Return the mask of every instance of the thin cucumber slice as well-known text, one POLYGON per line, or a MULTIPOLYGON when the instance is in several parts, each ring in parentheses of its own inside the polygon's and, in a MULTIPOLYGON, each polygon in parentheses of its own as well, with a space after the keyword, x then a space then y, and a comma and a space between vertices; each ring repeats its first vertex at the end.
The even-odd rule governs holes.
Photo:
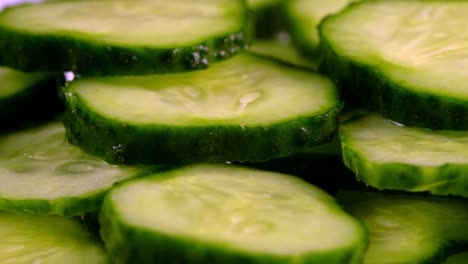
POLYGON ((329 17, 320 26, 321 42, 322 70, 343 87, 345 98, 355 105, 380 112, 386 117, 406 125, 419 126, 436 129, 468 130, 468 82, 466 82, 466 70, 468 66, 468 33, 466 19, 468 8, 468 1, 368 1, 356 3, 337 15, 329 17))
POLYGON ((252 11, 255 30, 255 37, 260 39, 267 38, 271 37, 285 28, 284 20, 283 16, 284 0, 247 0, 248 7, 252 11))
POLYGON ((79 148, 68 143, 65 137, 65 132, 62 123, 49 123, 41 127, 5 136, 0 139, 0 210, 26 214, 38 214, 77 215, 99 209, 104 196, 115 183, 135 177, 141 174, 144 168, 111 165, 99 159, 86 154, 79 148))
POLYGON ((342 211, 331 196, 317 188, 291 176, 280 174, 222 165, 199 164, 131 181, 112 190, 106 198, 100 215, 101 233, 107 249, 117 263, 289 263, 299 264, 306 263, 360 263, 365 246, 365 232, 361 225, 342 211))
POLYGON ((58 86, 61 84, 60 79, 57 75, 45 73, 25 73, 6 67, 0 66, 0 131, 3 132, 11 130, 33 122, 43 120, 53 116, 61 109, 59 99, 58 86))
POLYGON ((434 194, 443 195, 451 194, 468 197, 468 132, 458 131, 431 131, 420 128, 405 127, 387 120, 376 114, 366 114, 353 117, 340 126, 340 134, 344 163, 355 172, 358 179, 373 187, 381 189, 390 189, 417 192, 429 191, 434 194))
POLYGON ((318 55, 319 40, 318 27, 323 18, 331 14, 338 12, 354 0, 329 0, 325 1, 321 0, 288 0, 286 6, 286 16, 288 23, 288 28, 296 45, 301 51, 303 53, 314 59, 318 58, 317 53, 318 55))
POLYGON ((302 57, 288 38, 284 39, 277 38, 279 39, 259 40, 255 40, 249 50, 249 52, 285 63, 293 66, 300 67, 306 69, 313 70, 317 70, 317 65, 315 61, 309 60, 302 57))
POLYGON ((125 77, 84 79, 74 82, 65 89, 67 107, 65 123, 69 140, 86 150, 113 162, 134 163, 154 163, 195 160, 240 161, 261 161, 293 154, 310 146, 322 144, 332 139, 337 126, 336 117, 342 105, 337 90, 331 81, 319 75, 293 68, 262 58, 244 54, 213 66, 206 70, 178 74, 125 77))
POLYGON ((337 199, 344 204, 345 210, 365 224, 369 235, 369 245, 364 258, 364 264, 407 263, 415 264, 422 263, 440 263, 461 245, 465 245, 468 241, 468 205, 465 200, 450 199, 437 197, 387 194, 372 192, 343 191, 338 194, 337 199))
POLYGON ((0 263, 7 263, 24 264, 37 263, 58 264, 62 263, 75 264, 89 263, 90 264, 104 264, 108 262, 105 252, 99 243, 95 241, 93 235, 77 221, 67 218, 55 216, 32 216, 16 215, 5 212, 0 212, 0 237, 2 238, 0 242, 0 263))
POLYGON ((206 68, 210 63, 230 57, 242 49, 249 40, 249 36, 245 35, 248 23, 247 10, 243 0, 180 0, 176 1, 166 0, 155 1, 151 0, 105 0, 97 1, 91 0, 73 1, 61 0, 32 5, 23 5, 5 10, 0 17, 0 63, 25 71, 73 71, 80 74, 97 75, 122 75, 177 72, 206 68), (48 54, 46 59, 43 54, 48 54))

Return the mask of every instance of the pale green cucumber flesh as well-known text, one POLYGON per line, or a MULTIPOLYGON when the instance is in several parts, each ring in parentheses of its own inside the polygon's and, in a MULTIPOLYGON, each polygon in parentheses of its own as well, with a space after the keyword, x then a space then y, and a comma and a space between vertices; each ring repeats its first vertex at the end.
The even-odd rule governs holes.
POLYGON ((0 67, 0 100, 5 99, 18 93, 20 93, 33 86, 39 82, 45 79, 46 75, 38 73, 25 73, 6 67, 0 67))
POLYGON ((69 144, 66 140, 63 125, 57 122, 46 124, 41 127, 5 136, 0 139, 0 210, 5 210, 22 213, 58 214, 75 215, 98 209, 100 205, 99 201, 106 192, 116 183, 137 176, 142 172, 143 168, 112 165, 85 153, 77 147, 69 144))
POLYGON ((54 216, 24 216, 16 215, 4 212, 0 212, 0 237, 2 238, 0 242, 0 262, 5 264, 10 263, 20 264, 43 263, 51 264, 60 263, 79 264, 83 263, 96 264, 103 264, 107 263, 107 257, 103 249, 90 233, 78 222, 74 220, 66 218, 54 216))
POLYGON ((192 126, 205 126, 210 124, 247 126, 258 125, 267 125, 297 118, 324 114, 340 105, 337 92, 331 81, 315 74, 282 66, 266 60, 246 55, 238 55, 236 57, 212 66, 209 70, 176 74, 126 77, 83 79, 72 83, 65 94, 71 101, 75 95, 80 98, 88 108, 105 117, 122 123, 138 125, 192 126))
POLYGON ((243 24, 243 12, 244 7, 239 1, 225 0, 203 0, 194 2, 189 0, 166 1, 138 0, 134 1, 116 0, 109 0, 99 1, 86 0, 82 1, 51 1, 35 5, 26 5, 15 8, 9 9, 0 16, 0 25, 13 30, 41 35, 56 35, 81 39, 116 45, 164 48, 173 48, 201 43, 214 36, 228 35, 239 31, 239 25, 243 24))
POLYGON ((468 169, 468 132, 458 131, 431 131, 426 129, 402 126, 386 119, 376 114, 364 114, 355 116, 342 124, 340 128, 340 136, 345 164, 355 172, 358 178, 371 186, 383 189, 397 189, 416 192, 429 191, 435 194, 451 194, 467 196, 468 177, 466 173, 468 169))
POLYGON ((255 10, 267 7, 276 5, 282 2, 282 0, 247 0, 247 3, 250 9, 255 10))
POLYGON ((468 231, 465 227, 468 223, 468 206, 464 200, 453 199, 425 196, 397 195, 367 192, 343 191, 338 194, 338 200, 344 204, 345 210, 365 224, 369 235, 369 245, 364 257, 364 264, 399 263, 439 263, 450 254, 450 246, 455 246, 459 243, 464 245, 468 240, 468 231))
POLYGON ((468 33, 466 21, 466 15, 468 11, 468 2, 460 1, 368 1, 356 4, 337 15, 328 18, 321 26, 321 32, 322 36, 338 55, 360 65, 373 68, 376 73, 389 80, 411 91, 457 100, 466 103, 468 99, 468 84, 466 80, 466 70, 468 66, 468 33))
MULTIPOLYGON (((106 209, 100 219, 109 222, 143 232, 149 237, 168 237, 178 241, 191 241, 194 248, 224 252, 234 252, 254 258, 261 256, 286 259, 284 263, 309 263, 312 259, 330 261, 353 263, 358 260, 365 243, 365 235, 359 224, 342 212, 329 195, 317 188, 293 177, 275 173, 218 165, 201 164, 183 168, 129 182, 112 190, 105 202, 106 209), (342 253, 348 251, 355 252, 347 257, 342 253), (107 216, 105 212, 114 212, 107 216)), ((124 243, 126 238, 107 230, 103 234, 105 242, 109 245, 124 243)), ((178 254, 191 254, 190 250, 178 254)))

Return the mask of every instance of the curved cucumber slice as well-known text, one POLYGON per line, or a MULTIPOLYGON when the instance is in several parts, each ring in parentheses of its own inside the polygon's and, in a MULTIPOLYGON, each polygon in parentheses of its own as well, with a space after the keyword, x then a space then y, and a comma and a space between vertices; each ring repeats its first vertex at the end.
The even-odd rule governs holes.
POLYGON ((273 39, 275 40, 255 40, 252 45, 249 51, 255 54, 279 61, 290 65, 307 69, 312 70, 316 70, 317 66, 315 62, 310 60, 305 59, 300 55, 296 49, 289 40, 273 39))
POLYGON ((279 32, 284 29, 283 8, 283 0, 247 0, 248 7, 252 11, 255 28, 255 38, 268 38, 279 32))
POLYGON ((104 195, 116 183, 136 176, 142 173, 142 168, 119 166, 111 165, 86 154, 77 147, 67 143, 63 126, 58 123, 51 123, 42 127, 6 136, 0 139, 0 210, 9 211, 19 213, 40 214, 76 215, 99 209, 104 195))
POLYGON ((100 217, 102 229, 101 233, 107 249, 119 263, 265 263, 358 263, 365 247, 365 232, 359 223, 344 213, 329 195, 317 188, 291 176, 221 165, 206 165, 202 164, 183 168, 129 182, 114 189, 106 197, 100 217))
POLYGON ((468 231, 466 227, 468 223, 468 205, 465 200, 439 198, 424 196, 394 195, 366 192, 358 192, 348 191, 338 193, 338 200, 344 204, 345 210, 365 224, 369 234, 369 246, 364 257, 364 264, 401 263, 441 263, 459 245, 468 243, 468 231))
POLYGON ((35 5, 24 5, 8 9, 0 14, 0 51, 0 63, 26 71, 73 71, 82 74, 123 75, 153 73, 177 72, 205 68, 212 62, 229 57, 242 49, 248 36, 244 33, 248 19, 244 0, 201 0, 197 1, 185 0, 172 1, 168 0, 155 1, 151 0, 105 0, 101 1, 85 0, 83 1, 50 1, 35 5), (44 54, 52 54, 44 59, 44 54))
POLYGON ((329 0, 325 1, 321 0, 288 0, 286 6, 286 16, 289 26, 289 30, 297 47, 305 54, 312 58, 317 58, 317 51, 319 44, 319 40, 318 27, 323 18, 342 9, 354 0, 329 0))
POLYGON ((285 66, 268 60, 247 55, 241 55, 218 64, 207 70, 180 74, 109 78, 82 79, 74 82, 65 89, 67 108, 65 121, 69 140, 91 153, 95 153, 111 161, 130 163, 156 163, 198 159, 211 160, 260 161, 295 153, 309 146, 321 144, 332 139, 336 126, 336 116, 341 107, 338 93, 332 82, 318 75, 285 66))
POLYGON ((4 212, 0 212, 0 237, 2 237, 0 244, 0 263, 43 263, 56 264, 60 263, 79 264, 83 263, 98 264, 103 264, 107 263, 107 258, 103 249, 86 229, 76 221, 66 218, 54 216, 24 216, 16 215, 4 212))
POLYGON ((453 194, 468 197, 468 132, 456 131, 431 131, 419 128, 403 127, 374 114, 353 117, 340 126, 340 134, 344 161, 347 166, 356 173, 358 179, 371 186, 381 189, 391 189, 417 192, 428 191, 434 194, 444 195, 453 194))
POLYGON ((326 19, 321 26, 323 70, 343 86, 349 100, 355 104, 369 109, 378 111, 390 119, 409 125, 422 126, 435 129, 445 129, 464 130, 468 129, 468 84, 466 80, 466 70, 468 66, 468 30, 464 30, 466 26, 466 15, 468 11, 468 1, 398 1, 367 1, 355 4, 339 14, 326 19))
POLYGON ((54 75, 46 73, 25 73, 14 70, 10 68, 0 66, 0 129, 2 132, 25 125, 27 123, 44 119, 50 117, 60 109, 57 89, 60 83, 60 79, 54 75))

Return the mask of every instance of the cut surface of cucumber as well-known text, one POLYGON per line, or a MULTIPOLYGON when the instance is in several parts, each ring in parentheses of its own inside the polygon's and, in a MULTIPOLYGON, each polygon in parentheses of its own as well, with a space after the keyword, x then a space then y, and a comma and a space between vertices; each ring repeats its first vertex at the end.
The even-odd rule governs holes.
POLYGON ((142 173, 143 168, 111 165, 97 158, 86 154, 77 147, 69 144, 65 137, 65 131, 62 124, 57 122, 45 125, 41 127, 5 136, 0 139, 0 210, 8 211, 25 214, 41 214, 76 215, 99 209, 104 195, 115 183, 137 176, 142 173))
POLYGON ((432 131, 420 128, 404 127, 387 120, 376 114, 363 114, 352 118, 342 124, 339 131, 341 140, 344 163, 355 172, 358 179, 373 187, 381 189, 391 189, 418 192, 428 191, 434 194, 445 195, 451 194, 468 197, 468 132, 458 131, 432 131))
POLYGON ((302 52, 312 58, 317 58, 317 51, 319 44, 319 40, 318 27, 323 18, 342 9, 352 2, 352 0, 329 0, 325 1, 321 0, 291 0, 286 2, 286 11, 289 28, 295 43, 302 52))
POLYGON ((288 39, 284 40, 276 39, 271 39, 269 40, 255 40, 249 50, 249 52, 285 63, 294 66, 312 70, 317 70, 317 65, 315 61, 305 59, 301 56, 292 43, 288 39))
POLYGON ((0 52, 0 62, 25 71, 52 70, 68 71, 72 70, 82 74, 123 74, 159 72, 177 72, 206 67, 210 62, 229 57, 244 47, 247 13, 244 1, 238 0, 202 0, 194 2, 189 0, 170 1, 135 0, 137 1, 115 0, 94 1, 90 0, 76 1, 58 0, 32 5, 23 5, 5 10, 0 15, 0 46, 5 52, 0 52), (46 61, 42 56, 52 52, 46 61))
POLYGON ((25 73, 6 67, 0 67, 0 128, 1 132, 8 131, 23 125, 26 123, 47 118, 59 110, 58 87, 60 80, 56 75, 45 73, 25 73))
POLYGON ((78 222, 68 218, 53 216, 26 216, 16 215, 5 212, 0 212, 0 237, 2 238, 0 242, 0 263, 7 263, 23 264, 38 263, 57 264, 61 263, 78 264, 84 263, 97 264, 103 264, 108 263, 106 254, 101 246, 94 238, 88 230, 78 222))
POLYGON ((105 200, 100 218, 102 228, 101 233, 107 249, 119 263, 142 262, 203 263, 358 263, 365 247, 365 233, 360 224, 344 213, 331 196, 317 188, 297 178, 287 175, 222 165, 199 164, 131 181, 112 190, 105 200))
POLYGON ((468 66, 468 33, 465 16, 468 12, 468 2, 464 1, 366 1, 360 3, 356 3, 338 14, 327 18, 320 26, 322 63, 321 68, 343 87, 345 96, 356 105, 381 112, 385 116, 406 125, 419 126, 436 129, 466 130, 468 126, 468 84, 466 80, 466 70, 468 66))
POLYGON ((177 74, 131 77, 82 79, 74 82, 65 89, 67 108, 65 121, 69 140, 88 151, 102 156, 109 160, 120 162, 156 162, 192 159, 252 161, 259 161, 292 154, 308 146, 317 145, 332 139, 336 126, 336 115, 341 108, 341 104, 337 90, 329 80, 316 74, 285 66, 273 61, 244 54, 213 66, 208 70, 177 74))
POLYGON ((369 245, 364 256, 364 264, 398 263, 440 263, 455 251, 459 245, 465 245, 468 240, 468 231, 465 227, 468 223, 468 206, 465 200, 451 199, 435 197, 394 194, 384 194, 373 192, 341 191, 336 198, 344 204, 345 210, 365 224, 369 235, 369 245))

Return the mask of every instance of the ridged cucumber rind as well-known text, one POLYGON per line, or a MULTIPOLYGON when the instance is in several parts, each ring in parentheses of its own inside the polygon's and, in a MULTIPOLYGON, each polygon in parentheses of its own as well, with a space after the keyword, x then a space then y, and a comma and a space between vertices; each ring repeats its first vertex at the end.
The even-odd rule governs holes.
MULTIPOLYGON (((289 255, 260 253, 252 250, 237 248, 181 235, 172 235, 128 223, 120 216, 110 193, 104 200, 99 216, 101 237, 103 238, 106 249, 112 258, 113 263, 132 263, 136 261, 146 262, 183 263, 249 263, 254 264, 267 263, 282 264, 337 263, 361 263, 367 242, 367 233, 362 223, 351 218, 358 230, 356 243, 330 250, 313 251, 300 254, 289 255)), ((166 175, 154 175, 141 180, 146 181, 152 178, 164 179, 172 177, 170 172, 166 175)), ((341 207, 331 204, 334 208, 329 211, 342 216, 341 207)), ((283 175, 303 184, 308 184, 295 177, 283 175)), ((117 192, 121 188, 125 188, 125 183, 112 190, 117 192)), ((207 166, 224 166, 222 165, 210 164, 207 166)), ((326 200, 334 204, 334 199, 326 200)), ((235 169, 236 166, 229 166, 235 169)), ((133 183, 139 180, 132 180, 133 183)))
MULTIPOLYGON (((67 137, 70 142, 79 146, 88 152, 99 156, 110 162, 135 164, 140 163, 152 163, 205 160, 210 161, 263 161, 296 153, 309 147, 326 143, 332 139, 337 128, 337 115, 341 111, 343 104, 340 99, 338 91, 333 87, 332 83, 319 76, 319 80, 324 80, 331 85, 326 93, 328 100, 325 107, 311 113, 305 113, 299 116, 294 115, 273 122, 248 125, 236 122, 226 123, 215 121, 185 125, 149 124, 141 124, 118 120, 94 110, 82 97, 76 89, 80 88, 77 83, 65 87, 66 107, 64 122, 67 129, 67 137)), ((250 60, 254 58, 276 66, 287 67, 272 61, 252 56, 243 58, 250 60)))
POLYGON ((81 75, 105 75, 110 76, 161 73, 171 73, 205 69, 212 63, 229 58, 245 48, 251 40, 251 33, 248 28, 249 16, 245 2, 241 0, 235 0, 246 10, 238 16, 243 17, 238 30, 222 36, 212 36, 204 42, 196 43, 187 43, 187 45, 170 48, 159 48, 134 45, 120 45, 77 37, 70 37, 66 35, 44 34, 16 30, 0 24, 0 50, 9 52, 0 52, 0 63, 26 72, 49 71, 72 71, 81 75), (44 54, 48 54, 47 60, 43 58, 44 54))
POLYGON ((430 165, 412 164, 409 157, 407 162, 382 162, 374 161, 363 153, 354 143, 355 139, 350 139, 350 131, 346 128, 346 124, 360 119, 365 118, 366 114, 362 116, 357 116, 345 122, 340 126, 339 133, 341 140, 343 163, 354 172, 358 180, 368 185, 381 190, 386 189, 398 190, 414 192, 429 192, 436 195, 455 195, 464 197, 468 197, 468 177, 465 176, 468 171, 468 164, 460 163, 448 162, 441 165, 430 165))
POLYGON ((366 224, 369 235, 369 246, 368 251, 372 250, 373 255, 364 257, 364 264, 381 263, 383 258, 389 263, 416 263, 420 264, 441 263, 453 254, 465 251, 468 244, 468 237, 466 233, 458 230, 467 221, 465 199, 460 199, 409 194, 385 192, 346 190, 340 190, 336 197, 347 212, 366 224), (386 252, 385 248, 378 248, 387 246, 392 240, 397 243, 394 239, 399 231, 398 222, 413 221, 420 221, 423 219, 434 226, 429 226, 425 223, 421 223, 420 235, 426 236, 427 241, 419 241, 408 236, 411 235, 403 232, 413 231, 403 224, 402 242, 405 242, 406 247, 410 248, 412 243, 418 247, 424 243, 428 243, 427 247, 424 252, 417 252, 416 247, 412 252, 417 254, 398 260, 398 253, 392 251, 386 252), (388 233, 390 241, 385 242, 385 238, 379 237, 377 241, 373 240, 373 233, 379 232, 388 233), (437 214, 437 217, 423 210, 424 206, 437 208, 433 213, 437 214), (389 255, 381 256, 375 254, 375 248, 389 255), (392 222, 392 216, 384 211, 395 213, 396 224, 392 222), (382 203, 381 208, 375 207, 378 202, 382 203), (393 207, 392 209, 386 208, 386 206, 393 207), (388 226, 385 225, 388 220, 388 226))
MULTIPOLYGON (((394 81, 379 69, 374 66, 358 61, 342 54, 335 48, 329 39, 325 27, 338 17, 351 11, 362 3, 356 2, 351 4, 339 13, 325 18, 319 25, 320 44, 319 49, 319 67, 321 72, 329 76, 342 90, 344 99, 352 105, 373 111, 377 111, 385 117, 409 126, 416 126, 435 129, 468 130, 468 101, 439 94, 434 94, 409 87, 402 83, 394 81)), ((416 0, 422 2, 425 0, 416 0)))

